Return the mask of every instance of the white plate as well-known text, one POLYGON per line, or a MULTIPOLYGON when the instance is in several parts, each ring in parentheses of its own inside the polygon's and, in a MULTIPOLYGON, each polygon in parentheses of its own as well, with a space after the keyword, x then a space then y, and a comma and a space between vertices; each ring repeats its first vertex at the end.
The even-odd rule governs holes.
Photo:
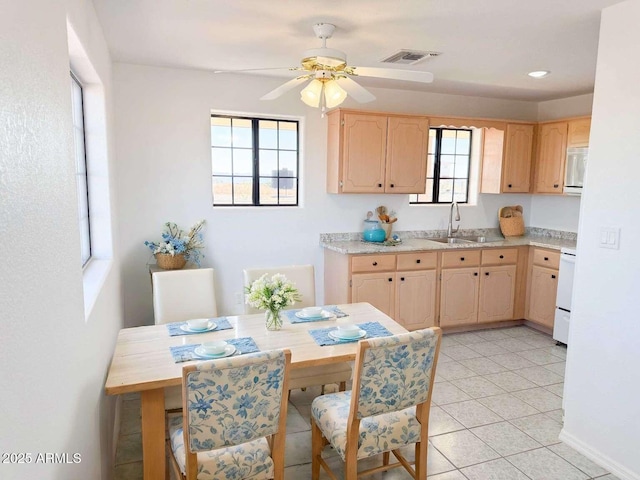
POLYGON ((339 335, 338 330, 336 330, 330 331, 328 334, 330 338, 341 341, 342 340, 358 340, 365 337, 367 332, 361 329, 359 332, 358 336, 350 336, 348 337, 339 335))
POLYGON ((205 352, 201 346, 199 346, 194 349, 194 353, 199 357, 209 359, 222 358, 227 357, 233 355, 236 351, 236 346, 228 344, 225 348, 224 352, 217 354, 209 354, 205 352))
POLYGON ((325 319, 323 320, 329 319, 335 317, 333 313, 326 310, 322 310, 320 315, 316 315, 310 316, 304 315, 302 311, 295 312, 295 316, 301 319, 308 320, 314 320, 325 319))
POLYGON ((188 326, 188 324, 181 325, 180 328, 183 331, 190 333, 202 333, 210 331, 215 329, 217 326, 214 322, 210 321, 205 329, 193 329, 188 326))

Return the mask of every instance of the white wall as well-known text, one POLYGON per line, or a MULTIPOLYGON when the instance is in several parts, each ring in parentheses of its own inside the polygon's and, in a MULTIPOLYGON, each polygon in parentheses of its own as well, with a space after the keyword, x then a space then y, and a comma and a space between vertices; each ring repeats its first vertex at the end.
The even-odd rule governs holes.
POLYGON ((103 386, 116 335, 122 324, 119 270, 111 268, 89 317, 85 320, 82 284, 71 117, 69 62, 66 25, 68 16, 103 82, 108 100, 110 92, 110 59, 90 0, 55 2, 35 0, 28 2, 3 2, 0 12, 0 175, 0 229, 4 243, 0 259, 0 306, 3 344, 0 350, 0 410, 4 411, 0 439, 0 452, 27 452, 38 453, 81 453, 80 464, 60 464, 0 465, 1 479, 89 479, 110 478, 115 399, 103 396, 103 386))
POLYGON ((586 94, 577 96, 561 99, 547 101, 538 103, 538 121, 547 121, 570 117, 583 116, 591 115, 593 99, 593 94, 586 94))
POLYGON ((639 406, 640 390, 640 335, 638 287, 640 264, 637 247, 640 236, 640 191, 637 184, 640 173, 638 154, 640 150, 640 92, 637 80, 640 75, 640 65, 636 60, 640 55, 640 1, 632 0, 604 9, 602 17, 593 110, 588 178, 582 203, 578 242, 578 254, 566 375, 564 440, 589 455, 622 479, 640 479, 640 410, 639 406), (620 249, 614 250, 598 248, 601 227, 621 228, 620 249))
MULTIPOLYGON (((383 203, 398 213, 397 230, 446 228, 449 206, 408 206, 408 195, 332 195, 325 192, 326 170, 326 119, 321 118, 319 110, 306 107, 295 90, 274 102, 259 101, 259 97, 277 86, 283 80, 246 75, 216 75, 205 72, 115 64, 116 112, 118 172, 118 197, 123 208, 119 212, 120 245, 124 275, 125 315, 128 326, 153 322, 150 282, 146 263, 153 260, 143 241, 159 239, 164 222, 173 220, 186 228, 202 217, 207 221, 205 236, 207 246, 205 264, 216 269, 221 313, 241 313, 244 306, 236 304, 236 293, 242 292, 242 269, 246 267, 301 263, 313 263, 316 267, 320 300, 323 294, 322 275, 323 253, 318 244, 320 232, 359 232, 366 212, 383 203), (211 208, 210 113, 211 109, 253 114, 294 116, 301 119, 302 137, 300 208, 211 208)), ((379 100, 365 106, 372 110, 528 119, 534 120, 537 114, 536 103, 377 89, 371 89, 379 100)), ((499 196, 481 195, 477 206, 461 206, 462 228, 497 227, 497 212, 500 206, 519 203, 529 212, 530 195, 499 196)), ((347 102, 344 107, 360 108, 359 104, 347 102)))

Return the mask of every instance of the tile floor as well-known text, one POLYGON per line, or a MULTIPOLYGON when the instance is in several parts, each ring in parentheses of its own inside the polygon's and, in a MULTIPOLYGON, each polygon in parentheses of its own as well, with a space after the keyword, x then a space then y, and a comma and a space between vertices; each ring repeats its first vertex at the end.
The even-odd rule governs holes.
MULTIPOLYGON (((585 480, 590 479, 613 480, 617 478, 558 440, 562 424, 562 398, 566 348, 556 345, 551 337, 524 326, 444 335, 432 399, 428 461, 428 480, 585 480)), ((309 480, 311 469, 310 461, 311 441, 309 420, 311 403, 320 388, 292 392, 287 425, 286 463, 285 478, 289 480, 309 480)), ((142 480, 140 420, 140 402, 136 394, 124 397, 121 431, 116 457, 115 480, 142 480)), ((411 478, 403 469, 396 470, 367 477, 373 480, 398 480, 411 478)), ((327 447, 328 464, 342 475, 342 461, 327 447)), ((373 465, 380 460, 373 458, 360 463, 373 465)), ((410 448, 406 456, 413 457, 410 448)), ((321 479, 329 478, 323 473, 321 479)))

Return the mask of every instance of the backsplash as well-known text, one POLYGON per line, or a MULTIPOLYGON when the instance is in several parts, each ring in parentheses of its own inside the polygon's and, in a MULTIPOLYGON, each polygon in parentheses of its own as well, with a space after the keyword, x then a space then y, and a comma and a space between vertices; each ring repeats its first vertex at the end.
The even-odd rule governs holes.
MULTIPOLYGON (((533 227, 526 227, 525 231, 527 235, 537 236, 562 240, 577 241, 577 233, 573 232, 564 231, 533 227)), ((435 238, 444 237, 448 234, 446 230, 421 230, 417 231, 394 231, 393 234, 397 234, 401 239, 420 238, 435 238)), ((362 232, 348 232, 346 233, 324 233, 320 234, 320 243, 326 243, 344 241, 358 241, 362 239, 362 232)), ((503 237, 499 228, 488 228, 484 229, 462 229, 455 236, 484 236, 489 238, 494 237, 503 237)))

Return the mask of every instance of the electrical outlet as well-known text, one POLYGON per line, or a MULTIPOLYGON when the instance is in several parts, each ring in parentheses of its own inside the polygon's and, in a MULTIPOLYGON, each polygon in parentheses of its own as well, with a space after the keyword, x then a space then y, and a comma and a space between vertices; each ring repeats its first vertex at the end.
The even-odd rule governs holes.
POLYGON ((238 293, 235 294, 236 300, 236 304, 238 305, 242 305, 244 302, 244 294, 238 292, 238 293))

